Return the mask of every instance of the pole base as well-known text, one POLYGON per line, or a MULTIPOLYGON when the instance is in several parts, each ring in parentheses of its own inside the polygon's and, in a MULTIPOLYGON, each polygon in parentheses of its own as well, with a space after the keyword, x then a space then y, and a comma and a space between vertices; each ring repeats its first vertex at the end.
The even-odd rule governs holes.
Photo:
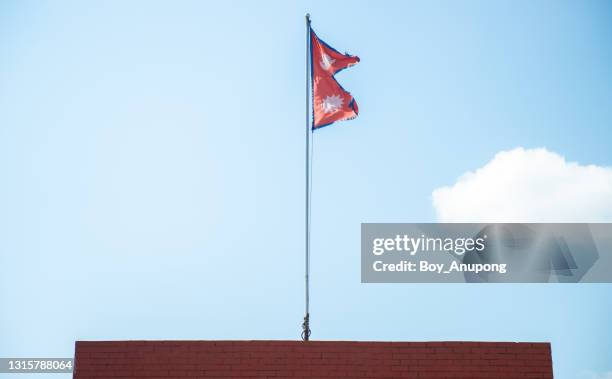
POLYGON ((302 324, 302 330, 301 337, 303 341, 309 341, 309 338, 311 334, 311 331, 309 325, 309 313, 306 313, 304 320, 302 324))

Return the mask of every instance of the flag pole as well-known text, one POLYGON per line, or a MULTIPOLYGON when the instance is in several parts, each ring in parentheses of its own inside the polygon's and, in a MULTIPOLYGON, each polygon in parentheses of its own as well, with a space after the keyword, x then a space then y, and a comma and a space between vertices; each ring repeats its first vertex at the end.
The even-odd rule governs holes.
POLYGON ((305 135, 306 139, 305 164, 305 250, 305 314, 302 326, 302 331, 301 336, 304 341, 308 341, 311 333, 309 322, 309 282, 310 260, 310 114, 309 110, 310 100, 309 84, 310 74, 310 16, 307 12, 305 16, 306 26, 306 92, 306 122, 305 135))

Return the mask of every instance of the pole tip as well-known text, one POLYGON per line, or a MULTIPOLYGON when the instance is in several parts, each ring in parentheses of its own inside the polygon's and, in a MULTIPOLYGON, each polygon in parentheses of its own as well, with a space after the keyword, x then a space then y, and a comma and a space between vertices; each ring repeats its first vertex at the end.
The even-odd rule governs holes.
POLYGON ((307 21, 310 21, 310 14, 308 13, 306 13, 305 17, 307 21))

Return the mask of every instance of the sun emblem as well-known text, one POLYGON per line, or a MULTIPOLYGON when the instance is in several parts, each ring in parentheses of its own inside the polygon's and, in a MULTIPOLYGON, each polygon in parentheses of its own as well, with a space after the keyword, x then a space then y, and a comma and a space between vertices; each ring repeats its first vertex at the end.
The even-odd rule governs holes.
POLYGON ((338 95, 334 95, 330 96, 327 96, 323 101, 321 105, 324 113, 330 113, 334 112, 338 110, 342 107, 343 103, 343 99, 338 95))
POLYGON ((321 58, 320 63, 321 67, 325 70, 329 70, 329 69, 333 64, 335 61, 336 60, 332 58, 327 55, 328 54, 323 53, 321 58))

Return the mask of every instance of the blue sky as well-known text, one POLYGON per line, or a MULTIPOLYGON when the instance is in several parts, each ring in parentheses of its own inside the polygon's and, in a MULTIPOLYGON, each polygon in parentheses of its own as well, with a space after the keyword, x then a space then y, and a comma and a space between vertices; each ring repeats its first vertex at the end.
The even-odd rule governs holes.
POLYGON ((303 312, 303 242, 304 14, 310 11, 316 33, 337 49, 361 56, 361 63, 336 77, 359 103, 360 117, 315 132, 312 267, 312 326, 314 339, 552 341, 556 379, 612 371, 611 285, 369 285, 360 283, 359 238, 360 222, 436 222, 432 191, 489 162, 497 152, 518 147, 544 147, 580 164, 612 166, 612 106, 612 3, 601 1, 573 1, 295 2, 3 1, 0 5, 0 179, 0 356, 72 356, 75 339, 297 339, 303 312))

